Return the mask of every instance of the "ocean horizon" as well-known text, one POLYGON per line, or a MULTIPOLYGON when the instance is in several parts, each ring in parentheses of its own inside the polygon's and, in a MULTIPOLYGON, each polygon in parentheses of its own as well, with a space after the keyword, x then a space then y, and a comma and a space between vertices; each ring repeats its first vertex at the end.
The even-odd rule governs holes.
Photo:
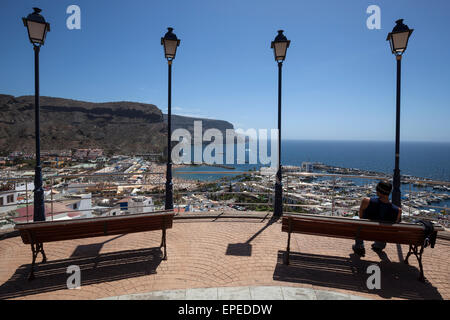
MULTIPOLYGON (((327 165, 346 168, 354 168, 362 170, 373 171, 389 174, 393 174, 395 155, 395 141, 332 140, 305 140, 283 139, 281 145, 281 162, 283 166, 291 165, 296 166, 301 166, 302 162, 319 162, 327 165)), ((400 145, 400 174, 443 181, 450 181, 450 142, 402 141, 400 145)), ((237 164, 237 152, 235 151, 233 164, 225 163, 226 155, 226 148, 223 148, 223 163, 243 171, 261 167, 259 160, 257 164, 237 164)), ((183 170, 201 171, 206 169, 198 166, 184 167, 183 170)), ((247 142, 246 147, 246 160, 248 161, 249 145, 247 142)), ((268 147, 270 155, 270 141, 268 147)))

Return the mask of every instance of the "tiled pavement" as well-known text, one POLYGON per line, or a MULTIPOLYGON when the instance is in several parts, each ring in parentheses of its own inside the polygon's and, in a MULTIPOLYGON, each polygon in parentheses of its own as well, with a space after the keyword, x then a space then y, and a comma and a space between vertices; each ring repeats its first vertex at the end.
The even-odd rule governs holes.
MULTIPOLYGON (((55 242, 44 245, 48 262, 37 266, 35 280, 29 283, 26 279, 31 261, 31 251, 29 245, 24 245, 19 236, 0 240, 0 299, 96 299, 136 294, 172 290, 184 290, 185 294, 191 289, 202 288, 230 288, 245 287, 254 288, 263 286, 312 289, 306 292, 321 292, 326 291, 375 299, 450 299, 450 241, 438 239, 435 248, 425 248, 423 259, 426 284, 418 281, 418 263, 414 256, 410 258, 410 265, 403 264, 403 258, 408 250, 408 246, 388 244, 383 259, 369 249, 365 258, 359 259, 351 252, 352 240, 293 234, 291 240, 291 264, 287 266, 282 264, 282 255, 286 248, 287 234, 281 232, 281 222, 269 224, 267 219, 211 219, 175 220, 173 227, 167 231, 168 260, 161 260, 159 247, 161 232, 150 232, 55 242), (365 284, 369 274, 365 273, 370 264, 379 264, 381 271, 381 289, 369 290, 365 284), (81 289, 67 290, 66 281, 69 276, 66 271, 69 265, 78 265, 81 270, 81 289)), ((317 300, 326 297, 318 293, 317 300)))
POLYGON ((246 286, 244 287, 231 287, 209 288, 182 289, 176 290, 155 291, 151 292, 110 297, 99 299, 102 300, 368 300, 368 298, 329 291, 295 287, 271 286, 256 286, 250 287, 246 286))

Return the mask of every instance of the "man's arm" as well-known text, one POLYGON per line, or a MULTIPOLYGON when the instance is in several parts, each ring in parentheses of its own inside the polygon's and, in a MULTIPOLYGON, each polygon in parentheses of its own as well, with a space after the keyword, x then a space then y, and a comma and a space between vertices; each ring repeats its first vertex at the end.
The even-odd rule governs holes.
POLYGON ((364 210, 367 208, 370 202, 370 198, 363 198, 363 201, 362 199, 359 211, 359 216, 362 220, 363 216, 364 210))
POLYGON ((398 214, 396 222, 399 223, 401 220, 402 209, 400 208, 398 208, 398 214))

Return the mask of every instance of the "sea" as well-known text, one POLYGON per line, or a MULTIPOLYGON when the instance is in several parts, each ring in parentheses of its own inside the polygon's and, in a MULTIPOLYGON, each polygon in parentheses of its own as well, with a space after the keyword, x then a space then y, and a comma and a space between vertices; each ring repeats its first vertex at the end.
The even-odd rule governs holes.
MULTIPOLYGON (((374 171, 389 174, 393 173, 395 156, 395 143, 382 141, 319 141, 297 140, 284 140, 281 144, 281 165, 301 166, 302 162, 319 162, 327 165, 348 168, 355 168, 363 170, 374 171)), ((442 181, 450 181, 450 142, 400 142, 400 170, 402 174, 442 181)), ((222 168, 198 165, 182 168, 182 171, 226 171, 226 168, 222 168)), ((243 171, 261 167, 261 164, 237 164, 237 153, 235 150, 234 163, 226 165, 243 171)), ((246 143, 246 161, 248 162, 248 153, 252 151, 246 143)), ((225 163, 226 155, 226 148, 223 148, 223 158, 225 163)), ((191 177, 190 178, 202 180, 201 176, 191 177)), ((268 149, 270 150, 270 141, 268 149)))
MULTIPOLYGON (((283 166, 291 165, 296 166, 301 166, 302 162, 319 162, 327 165, 345 168, 352 168, 389 174, 393 174, 395 155, 395 142, 385 141, 324 141, 302 140, 283 140, 281 144, 281 162, 283 166)), ((450 182, 450 142, 412 142, 406 141, 400 143, 400 174, 417 177, 450 182)), ((246 142, 245 147, 246 152, 245 159, 242 164, 238 164, 237 145, 235 145, 234 160, 233 164, 228 163, 224 166, 188 165, 174 170, 174 175, 185 179, 204 180, 212 181, 231 175, 214 173, 218 171, 247 171, 257 169, 266 165, 245 163, 249 161, 250 145, 246 142), (212 174, 195 174, 201 171, 208 171, 212 174), (190 172, 182 174, 177 172, 190 172)), ((402 185, 402 195, 408 192, 408 185, 402 185)), ((218 152, 223 155, 224 163, 226 158, 226 148, 218 152)), ((446 200, 438 205, 450 206, 450 201, 446 200)), ((196 147, 205 149, 206 145, 196 147)), ((267 148, 270 150, 270 140, 267 148)), ((192 163, 194 159, 192 155, 192 163)))

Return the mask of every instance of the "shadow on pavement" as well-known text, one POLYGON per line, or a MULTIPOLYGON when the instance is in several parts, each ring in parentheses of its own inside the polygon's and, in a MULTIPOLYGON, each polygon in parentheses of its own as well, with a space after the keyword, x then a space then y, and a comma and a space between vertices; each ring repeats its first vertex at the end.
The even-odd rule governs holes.
POLYGON ((389 261, 389 259, 379 262, 361 260, 357 255, 353 254, 348 257, 329 256, 290 252, 290 265, 283 264, 283 257, 286 251, 279 251, 276 265, 273 276, 273 280, 308 284, 312 285, 372 294, 375 294, 383 298, 420 299, 443 299, 436 287, 427 281, 424 283, 418 280, 419 272, 417 268, 403 263, 389 261), (367 273, 367 268, 374 264, 379 265, 381 273, 381 288, 377 289, 369 290, 366 284, 367 280, 373 273, 367 273))
POLYGON ((251 241, 252 241, 258 236, 266 229, 274 223, 276 223, 279 219, 279 217, 272 217, 272 218, 268 220, 267 224, 264 226, 247 240, 245 243, 241 243, 229 244, 226 251, 226 255, 243 256, 251 256, 252 252, 252 248, 251 241))
MULTIPOLYGON (((20 297, 54 291, 63 289, 67 289, 67 281, 71 274, 66 273, 68 267, 72 265, 80 266, 81 274, 81 286, 130 278, 142 276, 156 273, 157 268, 161 262, 162 252, 160 248, 154 248, 122 251, 97 255, 81 254, 82 252, 87 253, 90 251, 85 245, 83 248, 77 248, 70 258, 61 260, 51 261, 44 263, 37 263, 35 267, 35 279, 28 282, 28 275, 31 267, 31 263, 19 267, 13 276, 0 287, 0 299, 7 299, 20 297)), ((100 244, 93 244, 92 251, 96 252, 100 244)))

